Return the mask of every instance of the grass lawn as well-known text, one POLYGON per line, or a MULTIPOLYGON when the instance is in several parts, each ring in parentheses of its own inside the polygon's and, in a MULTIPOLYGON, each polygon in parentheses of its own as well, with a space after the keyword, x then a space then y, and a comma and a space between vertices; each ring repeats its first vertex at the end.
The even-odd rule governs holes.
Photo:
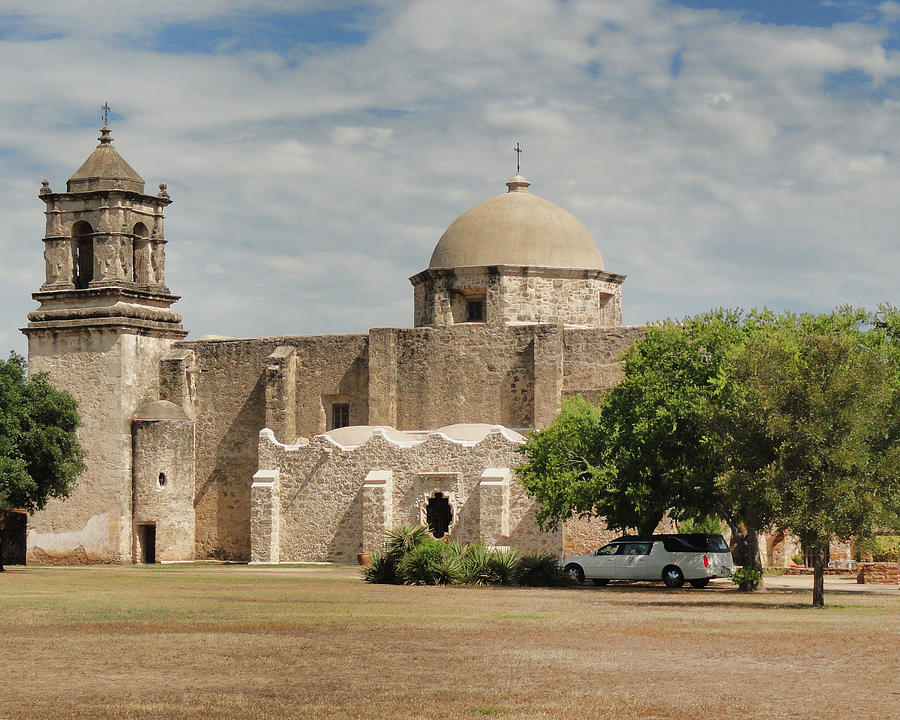
POLYGON ((277 568, 199 564, 86 568, 11 568, 0 576, 0 664, 0 718, 181 718, 194 717, 277 718, 737 718, 895 718, 900 716, 900 596, 830 593, 824 611, 811 608, 809 591, 743 595, 725 587, 668 591, 658 585, 551 589, 368 586, 349 568, 277 568))

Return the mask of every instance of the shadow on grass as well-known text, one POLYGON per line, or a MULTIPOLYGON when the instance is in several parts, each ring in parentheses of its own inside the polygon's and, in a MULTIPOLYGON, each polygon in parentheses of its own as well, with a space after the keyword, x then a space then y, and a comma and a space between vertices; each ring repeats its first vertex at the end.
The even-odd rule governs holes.
POLYGON ((853 596, 872 597, 880 594, 873 591, 828 590, 825 595, 826 603, 825 608, 814 607, 811 602, 812 590, 805 588, 781 588, 767 589, 760 593, 744 593, 735 588, 677 589, 663 590, 655 585, 609 585, 602 587, 587 586, 574 588, 583 591, 594 591, 606 595, 611 601, 616 602, 616 597, 621 598, 620 603, 635 607, 703 607, 716 608, 787 609, 792 610, 803 609, 824 610, 872 609, 873 606, 827 602, 829 597, 840 596, 844 600, 853 596), (638 599, 650 593, 657 594, 666 593, 671 595, 671 599, 638 599), (793 597, 804 596, 810 598, 808 602, 780 601, 778 596, 793 597))

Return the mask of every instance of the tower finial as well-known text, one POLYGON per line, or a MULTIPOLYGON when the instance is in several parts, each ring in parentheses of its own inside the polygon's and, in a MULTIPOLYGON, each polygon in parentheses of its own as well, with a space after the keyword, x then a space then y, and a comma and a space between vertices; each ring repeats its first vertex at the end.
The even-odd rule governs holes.
POLYGON ((101 108, 103 112, 103 126, 108 127, 109 114, 110 108, 107 100, 101 108))
POLYGON ((519 175, 520 173, 520 156, 523 151, 520 146, 518 141, 514 150, 517 155, 517 167, 516 174, 519 175))

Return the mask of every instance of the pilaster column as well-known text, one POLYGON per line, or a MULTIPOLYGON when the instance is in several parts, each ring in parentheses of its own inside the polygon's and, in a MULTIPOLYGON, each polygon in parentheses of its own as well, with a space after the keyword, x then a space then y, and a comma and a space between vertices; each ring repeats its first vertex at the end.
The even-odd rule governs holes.
POLYGON ((362 504, 363 552, 377 552, 383 547, 385 540, 385 533, 391 529, 393 520, 392 506, 393 478, 391 470, 373 470, 368 472, 362 486, 362 504))

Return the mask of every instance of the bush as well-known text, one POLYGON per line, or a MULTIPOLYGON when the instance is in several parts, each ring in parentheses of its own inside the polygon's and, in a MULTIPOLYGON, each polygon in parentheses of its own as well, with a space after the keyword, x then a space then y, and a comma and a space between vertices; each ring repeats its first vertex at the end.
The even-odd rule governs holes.
POLYGON ((742 566, 735 569, 729 578, 738 586, 741 591, 749 591, 757 587, 760 583, 762 579, 762 573, 759 569, 748 566, 742 566))
POLYGON ((420 525, 413 526, 405 522, 400 528, 390 531, 387 535, 386 552, 398 563, 408 553, 414 549, 427 537, 427 530, 424 526, 420 525))
POLYGON ((370 565, 362 570, 364 580, 371 583, 430 585, 447 585, 459 583, 478 585, 519 585, 552 587, 568 584, 569 579, 559 566, 555 557, 549 553, 537 553, 520 557, 518 551, 512 548, 489 549, 481 542, 466 545, 457 540, 448 542, 434 539, 423 526, 404 525, 388 534, 383 552, 372 556, 370 565))
POLYGON ((402 557, 397 566, 397 574, 405 584, 426 585, 434 585, 447 576, 447 560, 451 560, 446 544, 434 538, 424 537, 409 551, 402 557))
POLYGON ((518 563, 514 578, 516 584, 531 587, 554 587, 568 584, 568 576, 560 566, 554 554, 544 552, 529 554, 522 556, 518 563))
POLYGON ((858 558, 861 559, 871 556, 873 562, 896 562, 900 553, 900 536, 873 536, 875 537, 860 539, 858 542, 858 558))
POLYGON ((459 557, 453 555, 452 552, 446 552, 436 565, 434 575, 435 584, 440 585, 449 585, 461 582, 463 575, 462 566, 459 557))
POLYGON ((461 555, 462 573, 462 581, 468 584, 481 585, 491 584, 492 580, 490 565, 490 553, 483 543, 479 542, 466 546, 464 553, 461 555))
POLYGON ((519 563, 519 552, 513 548, 503 548, 489 551, 488 567, 491 584, 502 585, 509 585, 513 583, 513 579, 519 563))
POLYGON ((395 559, 389 553, 380 553, 372 556, 369 565, 362 570, 363 578, 366 582, 380 584, 396 584, 400 582, 397 572, 397 567, 395 559))

